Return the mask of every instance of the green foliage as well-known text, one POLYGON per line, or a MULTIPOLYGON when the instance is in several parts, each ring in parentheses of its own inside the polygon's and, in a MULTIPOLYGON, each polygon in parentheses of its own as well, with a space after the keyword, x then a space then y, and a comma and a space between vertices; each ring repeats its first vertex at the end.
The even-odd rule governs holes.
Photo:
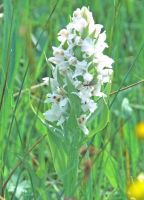
MULTIPOLYGON (((143 93, 143 85, 141 84, 119 92, 116 98, 114 99, 115 94, 111 95, 110 92, 143 79, 144 70, 143 66, 144 60, 142 48, 139 55, 139 51, 144 42, 144 29, 143 24, 144 14, 143 9, 144 5, 143 1, 126 0, 124 1, 116 0, 98 1, 89 0, 71 1, 67 0, 49 1, 45 0, 29 1, 30 0, 18 1, 4 0, 2 5, 0 1, 0 14, 4 13, 3 17, 0 17, 0 101, 0 196, 5 196, 5 199, 15 199, 55 200, 64 198, 64 193, 72 196, 80 200, 90 200, 94 199, 111 200, 127 200, 126 189, 128 181, 128 168, 131 177, 135 178, 140 172, 144 171, 143 158, 144 147, 143 142, 137 139, 135 133, 135 125, 140 121, 144 121, 143 106, 144 102, 143 93), (57 32, 68 23, 69 17, 77 7, 81 7, 84 5, 89 6, 94 15, 96 23, 104 24, 108 36, 107 41, 110 48, 106 51, 115 61, 112 88, 108 84, 105 89, 108 96, 106 99, 96 99, 99 108, 91 118, 88 125, 90 133, 86 139, 78 127, 75 113, 81 113, 79 98, 71 91, 75 90, 68 79, 68 89, 71 101, 70 117, 64 128, 64 134, 57 129, 52 129, 50 124, 43 124, 43 119, 42 114, 45 110, 45 95, 49 90, 47 86, 30 88, 34 85, 38 84, 42 82, 42 77, 51 76, 50 70, 50 66, 47 62, 45 57, 52 55, 52 46, 58 44, 57 37, 57 32), (128 114, 123 111, 122 104, 124 98, 128 98, 129 104, 133 110, 132 114, 128 114), (87 150, 86 154, 80 154, 79 149, 82 144, 87 150), (27 190, 20 197, 17 194, 22 190, 27 190), (88 149, 93 145, 94 149, 93 155, 88 149), (86 164, 88 160, 91 160, 91 165, 87 168, 86 164), (10 192, 9 186, 13 187, 10 192), (130 168, 127 167, 129 161, 130 168)), ((61 82, 60 77, 58 73, 59 82, 61 82)))

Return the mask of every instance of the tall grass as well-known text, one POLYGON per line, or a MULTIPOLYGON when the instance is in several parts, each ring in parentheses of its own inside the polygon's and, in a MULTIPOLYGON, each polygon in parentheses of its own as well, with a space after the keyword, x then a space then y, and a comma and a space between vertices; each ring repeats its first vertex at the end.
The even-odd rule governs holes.
MULTIPOLYGON (((61 0, 55 1, 51 0, 23 1, 18 1, 4 0, 0 7, 0 13, 5 13, 0 19, 0 95, 0 189, 1 195, 7 199, 23 199, 48 200, 63 199, 63 186, 61 180, 55 171, 53 157, 49 144, 51 138, 47 135, 48 130, 40 121, 39 116, 45 109, 44 99, 47 92, 47 87, 35 87, 31 90, 31 86, 42 83, 42 77, 49 75, 49 67, 45 58, 52 55, 52 45, 57 45, 57 32, 68 23, 70 16, 75 9, 84 5, 89 6, 94 15, 96 23, 104 24, 108 36, 107 41, 110 47, 107 53, 115 60, 114 69, 114 75, 112 87, 112 91, 119 90, 109 98, 110 115, 109 122, 102 131, 99 130, 89 142, 86 141, 87 146, 82 149, 79 155, 80 159, 79 167, 78 182, 75 194, 78 200, 90 200, 94 199, 99 200, 127 200, 126 189, 129 181, 137 176, 137 174, 144 170, 143 161, 144 149, 143 141, 139 141, 135 135, 135 125, 140 121, 144 120, 144 106, 143 82, 120 92, 121 88, 144 79, 144 59, 143 55, 144 31, 143 23, 144 23, 143 1, 125 0, 111 0, 103 1, 81 0, 77 1, 61 0), (127 110, 123 108, 122 103, 124 98, 128 98, 133 111, 130 115, 127 110), (22 195, 18 197, 18 192, 22 188, 26 190, 22 195), (9 189, 13 186, 13 190, 9 189)), ((96 124, 90 127, 90 132, 95 132, 96 124)), ((102 118, 99 122, 103 123, 102 118)), ((107 112, 102 114, 106 116, 107 112)))

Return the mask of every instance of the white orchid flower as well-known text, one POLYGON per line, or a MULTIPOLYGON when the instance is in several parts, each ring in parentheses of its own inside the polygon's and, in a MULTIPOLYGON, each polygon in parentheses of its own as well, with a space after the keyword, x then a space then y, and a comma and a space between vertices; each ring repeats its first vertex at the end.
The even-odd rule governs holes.
POLYGON ((86 134, 89 132, 86 126, 87 120, 91 115, 97 108, 97 103, 94 101, 95 97, 106 97, 102 86, 107 83, 111 82, 111 79, 113 71, 112 68, 113 60, 102 52, 108 47, 106 40, 106 32, 102 30, 103 26, 100 24, 95 24, 92 14, 87 7, 77 8, 74 12, 70 22, 67 26, 58 33, 58 40, 60 41, 60 45, 57 47, 53 47, 53 57, 48 59, 52 64, 52 75, 53 77, 48 80, 50 80, 51 92, 47 96, 47 103, 51 104, 51 108, 46 112, 44 113, 46 120, 56 123, 57 126, 62 126, 68 118, 69 114, 67 109, 70 108, 70 101, 67 90, 68 86, 67 77, 70 81, 74 88, 74 91, 72 91, 80 100, 81 112, 77 118, 77 121, 82 131, 86 134))

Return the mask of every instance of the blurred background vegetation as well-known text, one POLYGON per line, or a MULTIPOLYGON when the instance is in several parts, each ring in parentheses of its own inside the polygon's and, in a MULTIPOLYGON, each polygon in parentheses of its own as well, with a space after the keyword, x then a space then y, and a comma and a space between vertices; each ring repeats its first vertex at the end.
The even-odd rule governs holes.
MULTIPOLYGON (((32 106, 38 114, 44 111, 44 101, 47 91, 47 87, 29 88, 42 82, 42 78, 48 76, 49 68, 45 58, 52 55, 52 46, 58 45, 57 36, 58 31, 64 27, 69 21, 71 15, 76 8, 88 5, 93 14, 96 23, 103 24, 107 34, 107 42, 109 47, 105 52, 115 60, 114 67, 114 75, 112 87, 112 91, 118 90, 122 87, 126 86, 144 79, 144 53, 143 48, 144 44, 144 1, 136 0, 81 0, 77 1, 61 0, 37 0, 33 1, 27 0, 5 0, 0 2, 0 184, 1 196, 5 195, 6 199, 24 199, 49 200, 62 199, 63 192, 61 182, 56 175, 53 165, 51 154, 46 136, 47 131, 33 111, 32 106), (26 92, 21 92, 26 88, 26 92)), ((130 177, 135 178, 138 173, 144 170, 143 155, 144 157, 144 143, 135 137, 135 127, 137 123, 144 120, 144 87, 142 83, 118 93, 111 95, 109 102, 111 114, 110 123, 101 133, 97 135, 92 143, 94 150, 91 158, 83 158, 80 164, 80 173, 78 189, 80 200, 104 200, 108 199, 115 200, 127 200, 126 189, 130 177), (85 169, 88 164, 88 171, 85 169), (88 176, 85 181, 84 176, 88 176)))

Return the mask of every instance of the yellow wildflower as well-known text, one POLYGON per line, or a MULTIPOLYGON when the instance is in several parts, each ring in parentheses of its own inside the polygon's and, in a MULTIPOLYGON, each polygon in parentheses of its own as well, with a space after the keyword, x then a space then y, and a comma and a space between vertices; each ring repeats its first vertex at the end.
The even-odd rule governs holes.
POLYGON ((129 200, 144 200, 144 175, 142 174, 138 176, 136 180, 129 185, 127 192, 129 200))
POLYGON ((144 122, 141 122, 137 124, 136 129, 136 136, 140 139, 144 139, 144 122))

